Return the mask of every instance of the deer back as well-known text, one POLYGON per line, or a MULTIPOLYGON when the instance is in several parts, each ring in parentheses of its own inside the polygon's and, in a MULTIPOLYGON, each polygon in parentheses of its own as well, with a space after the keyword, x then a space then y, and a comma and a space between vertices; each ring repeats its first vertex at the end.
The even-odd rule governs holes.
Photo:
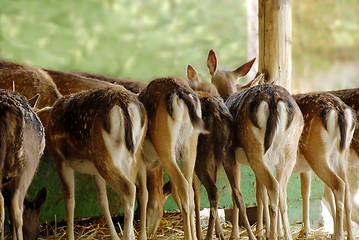
POLYGON ((60 71, 45 69, 45 70, 51 77, 56 85, 58 90, 60 91, 62 95, 68 95, 82 91, 87 90, 108 87, 114 87, 115 85, 107 82, 101 81, 97 79, 86 77, 79 75, 60 71))
POLYGON ((57 89, 50 76, 44 71, 38 68, 26 65, 14 63, 9 61, 1 60, 0 63, 0 88, 4 89, 13 90, 19 92, 27 98, 29 99, 36 95, 36 94, 40 93, 40 98, 37 107, 42 108, 48 106, 52 106, 55 101, 61 97, 60 93, 57 89))
POLYGON ((95 74, 83 72, 74 72, 74 73, 85 77, 90 78, 96 79, 114 84, 121 85, 125 87, 127 89, 134 93, 140 93, 147 85, 147 83, 142 82, 128 79, 120 78, 116 78, 105 75, 99 74, 95 74))

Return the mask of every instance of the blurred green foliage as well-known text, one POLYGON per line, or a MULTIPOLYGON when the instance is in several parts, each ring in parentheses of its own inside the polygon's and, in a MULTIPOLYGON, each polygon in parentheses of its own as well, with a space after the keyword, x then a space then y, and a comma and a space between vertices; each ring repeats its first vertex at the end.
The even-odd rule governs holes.
POLYGON ((319 0, 315 1, 305 0, 300 1, 293 1, 293 60, 298 66, 297 70, 301 72, 300 65, 314 65, 314 67, 323 67, 327 66, 334 61, 359 61, 359 0, 319 0))
POLYGON ((1 0, 1 48, 0 57, 37 66, 65 70, 77 70, 101 73, 146 81, 158 76, 171 75, 184 75, 187 64, 191 64, 207 73, 205 62, 209 49, 213 48, 221 52, 223 61, 239 63, 245 60, 246 46, 245 48, 246 24, 245 7, 243 1, 197 1, 175 0, 169 1, 151 0, 135 1, 117 0, 30 0, 1 0))

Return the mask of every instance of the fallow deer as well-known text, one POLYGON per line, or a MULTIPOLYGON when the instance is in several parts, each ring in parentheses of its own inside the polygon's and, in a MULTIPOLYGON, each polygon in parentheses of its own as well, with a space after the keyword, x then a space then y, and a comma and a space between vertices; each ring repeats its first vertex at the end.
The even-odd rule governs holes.
MULTIPOLYGON (((234 149, 232 148, 233 136, 233 118, 214 85, 208 82, 202 81, 200 77, 193 67, 188 64, 187 71, 187 76, 191 88, 195 90, 201 103, 202 115, 206 130, 209 131, 209 134, 200 134, 198 139, 197 154, 195 168, 195 172, 198 177, 206 189, 210 203, 210 214, 206 239, 213 239, 213 232, 216 221, 216 230, 222 240, 224 236, 217 216, 217 212, 220 192, 216 186, 217 169, 223 164, 226 166, 226 171, 229 175, 228 177, 233 188, 237 191, 234 179, 233 173, 230 169, 234 156, 234 149)), ((199 200, 196 203, 196 215, 197 237, 202 240, 202 235, 199 212, 199 200)), ((245 207, 240 209, 250 239, 255 239, 246 215, 245 207)), ((239 206, 245 206, 242 198, 234 200, 241 203, 239 206)), ((199 194, 195 188, 195 193, 198 200, 199 194)), ((237 195, 233 193, 233 200, 237 195)))
POLYGON ((0 185, 4 192, 0 191, 0 238, 3 239, 4 235, 4 229, 5 209, 3 193, 7 195, 5 197, 9 201, 12 226, 12 231, 13 239, 24 239, 23 225, 26 219, 23 219, 24 203, 25 196, 36 171, 45 147, 45 135, 43 125, 32 109, 25 98, 20 94, 16 92, 5 90, 0 90, 0 131, 1 135, 0 140, 0 169, 1 175, 0 179, 1 183, 0 185))
MULTIPOLYGON (((310 174, 311 169, 332 189, 336 196, 336 204, 341 207, 337 210, 336 219, 337 223, 335 227, 336 239, 343 239, 342 220, 343 203, 346 213, 350 215, 350 206, 345 196, 349 196, 344 168, 346 161, 347 150, 353 134, 353 129, 356 121, 352 114, 352 110, 338 98, 330 94, 311 93, 298 95, 293 96, 299 106, 304 117, 304 129, 299 142, 299 154, 298 159, 293 171, 301 173, 303 204, 304 232, 309 232, 309 208, 310 174), (302 160, 304 156, 306 161, 302 160)), ((216 60, 215 53, 211 50, 208 60, 209 67, 217 64, 216 60)), ((262 224, 262 217, 261 213, 257 218, 258 224, 262 224)), ((349 225, 348 232, 349 239, 352 238, 351 230, 349 225)), ((220 81, 234 82, 224 78, 220 81)), ((266 203, 264 194, 262 200, 266 203)), ((230 71, 226 73, 232 75, 230 71)), ((212 79, 217 77, 212 75, 212 79)))
MULTIPOLYGON (((162 177, 162 169, 152 162, 158 161, 160 163, 159 159, 155 157, 155 159, 151 159, 152 156, 148 156, 144 156, 144 162, 140 166, 138 177, 140 185, 139 192, 140 220, 140 238, 142 239, 146 238, 146 223, 149 223, 148 229, 150 234, 154 233, 158 225, 163 213, 163 209, 160 213, 158 207, 149 202, 146 208, 148 194, 150 198, 163 197, 162 201, 164 202, 168 195, 168 191, 165 191, 163 196, 162 182, 162 179, 159 179, 160 174, 162 177), (151 213, 159 214, 155 217, 149 220, 151 221, 146 221, 146 216, 155 216, 151 213), (151 178, 147 184, 146 171, 148 171, 147 178, 151 178), (146 214, 147 211, 152 215, 146 214), (145 189, 147 185, 149 189, 145 189), (148 193, 150 190, 150 196, 148 193)), ((122 86, 118 80, 115 84, 105 81, 99 77, 105 75, 97 75, 85 73, 78 74, 54 70, 50 70, 46 69, 46 70, 52 78, 61 94, 68 95, 82 91, 107 87, 116 88, 120 85, 137 94, 136 90, 142 89, 140 88, 147 84, 135 81, 131 84, 127 82, 122 86), (98 78, 92 78, 92 76, 96 76, 98 78)), ((43 120, 48 119, 51 109, 41 109, 38 114, 43 120)))
MULTIPOLYGON (((283 88, 279 86, 265 84, 251 87, 246 86, 236 93, 236 80, 247 73, 254 60, 243 65, 234 71, 224 71, 219 67, 217 58, 213 50, 210 50, 207 63, 212 79, 212 83, 216 85, 223 98, 227 98, 226 104, 234 118, 235 130, 235 135, 234 146, 236 149, 236 157, 237 161, 234 160, 232 170, 238 169, 234 174, 238 174, 236 179, 238 187, 240 183, 239 162, 250 165, 255 174, 257 182, 257 202, 258 206, 257 219, 262 219, 264 198, 267 190, 270 200, 271 211, 270 218, 270 228, 267 221, 267 235, 272 239, 277 239, 278 207, 279 207, 284 224, 285 234, 286 239, 291 239, 288 216, 287 217, 286 189, 289 178, 296 162, 296 158, 299 139, 304 125, 303 117, 299 108, 292 96, 283 88), (271 171, 274 166, 278 172, 276 178, 271 171)), ((258 237, 263 237, 263 224, 257 221, 257 233, 258 237)), ((233 227, 232 238, 237 238, 238 224, 234 222, 233 227)), ((234 214, 234 219, 238 219, 238 215, 234 214)))
POLYGON ((42 69, 23 64, 20 64, 4 60, 0 60, 0 88, 4 89, 17 91, 29 99, 39 93, 40 97, 37 106, 38 109, 46 107, 52 106, 56 100, 60 98, 61 96, 50 76, 42 69))
POLYGON ((74 170, 94 176, 97 188, 99 204, 105 216, 112 239, 119 239, 114 227, 109 210, 106 189, 106 183, 122 196, 123 208, 125 218, 124 239, 134 239, 133 219, 135 200, 135 180, 140 167, 142 142, 145 136, 147 125, 147 116, 144 108, 135 95, 121 86, 116 87, 96 89, 82 92, 61 98, 53 106, 46 131, 47 135, 48 150, 54 158, 63 187, 65 200, 68 239, 74 239, 74 208, 75 204, 74 193, 74 170))
POLYGON ((169 77, 156 79, 150 82, 146 88, 140 93, 139 98, 146 108, 148 116, 148 128, 147 135, 148 139, 147 144, 152 144, 152 149, 154 149, 170 178, 172 195, 179 208, 183 218, 184 230, 185 239, 196 239, 194 220, 194 207, 193 200, 194 196, 192 186, 197 144, 199 133, 204 132, 200 103, 196 94, 188 85, 185 80, 169 77), (177 163, 177 158, 180 154, 183 165, 183 173, 180 169, 177 163))
MULTIPOLYGON (((335 198, 336 212, 335 217, 336 221, 334 225, 335 239, 343 239, 343 215, 345 210, 346 217, 350 219, 351 211, 350 197, 346 173, 347 160, 350 143, 352 139, 356 122, 355 112, 338 98, 331 94, 322 92, 320 93, 306 93, 293 95, 301 110, 304 116, 305 124, 299 144, 299 155, 294 172, 301 172, 301 183, 303 203, 303 210, 304 234, 308 233, 310 229, 309 220, 309 202, 311 170, 313 170, 317 175, 334 194, 335 198)), ((353 239, 350 223, 347 228, 348 234, 348 239, 353 239)))

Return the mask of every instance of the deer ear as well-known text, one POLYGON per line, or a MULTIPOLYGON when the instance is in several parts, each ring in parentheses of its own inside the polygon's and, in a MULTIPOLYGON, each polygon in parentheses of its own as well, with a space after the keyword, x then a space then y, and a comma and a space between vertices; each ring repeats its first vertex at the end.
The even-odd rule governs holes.
POLYGON ((246 75, 250 70, 256 59, 257 58, 255 58, 250 61, 237 68, 237 69, 233 71, 233 75, 234 74, 236 78, 239 78, 246 75))
POLYGON ((217 69, 218 63, 216 55, 213 49, 212 48, 209 52, 207 60, 207 65, 209 69, 209 71, 211 75, 212 77, 217 69))
POLYGON ((190 65, 188 65, 187 68, 187 77, 190 82, 200 82, 200 78, 196 70, 190 65))
POLYGON ((40 98, 40 94, 39 93, 37 94, 30 99, 28 101, 29 104, 33 109, 36 108, 37 102, 38 104, 38 99, 40 98))
POLYGON ((249 83, 251 83, 251 87, 256 85, 260 85, 265 83, 265 74, 263 73, 259 74, 258 74, 255 79, 254 79, 249 83))
POLYGON ((275 78, 274 80, 273 78, 271 82, 268 82, 268 84, 274 85, 278 85, 278 78, 275 78))
POLYGON ((44 204, 47 199, 47 196, 48 192, 46 187, 43 187, 38 193, 35 198, 34 200, 35 204, 35 208, 37 209, 41 209, 39 208, 44 204))

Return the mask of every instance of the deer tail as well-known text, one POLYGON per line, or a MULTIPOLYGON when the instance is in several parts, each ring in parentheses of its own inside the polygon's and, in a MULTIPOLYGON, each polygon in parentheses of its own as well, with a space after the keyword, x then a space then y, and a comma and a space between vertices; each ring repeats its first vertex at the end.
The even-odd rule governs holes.
POLYGON ((200 102, 197 95, 190 93, 189 94, 185 93, 182 89, 180 89, 175 92, 171 92, 167 97, 167 110, 172 117, 173 117, 173 102, 175 98, 175 96, 179 98, 180 99, 182 99, 187 107, 192 124, 195 129, 199 130, 200 133, 207 133, 207 130, 205 130, 204 123, 202 119, 202 113, 201 109, 200 102))
MULTIPOLYGON (((264 153, 268 152, 267 151, 273 143, 278 127, 280 119, 282 119, 282 114, 286 115, 285 119, 287 120, 285 130, 290 126, 293 120, 294 116, 294 106, 289 100, 280 98, 277 100, 274 94, 273 88, 268 88, 268 93, 269 97, 267 101, 268 109, 268 117, 266 123, 266 127, 264 139, 264 153), (284 112, 277 109, 280 109, 279 104, 280 102, 284 103, 285 107, 284 112)), ((258 114, 260 110, 257 109, 261 104, 257 102, 253 102, 250 107, 249 117, 254 126, 260 129, 261 127, 258 121, 258 114)))

